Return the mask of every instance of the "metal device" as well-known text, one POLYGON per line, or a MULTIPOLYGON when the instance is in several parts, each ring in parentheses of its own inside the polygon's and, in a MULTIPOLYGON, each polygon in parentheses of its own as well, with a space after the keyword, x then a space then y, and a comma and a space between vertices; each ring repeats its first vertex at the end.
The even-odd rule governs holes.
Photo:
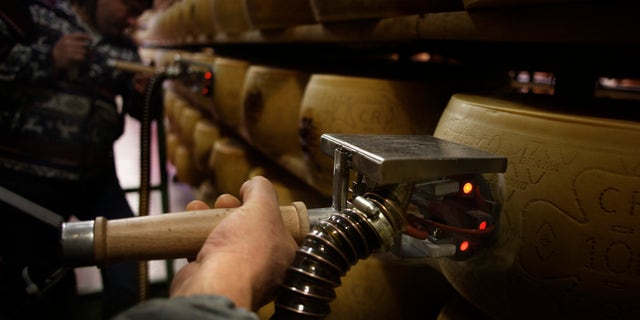
POLYGON ((162 74, 164 78, 175 79, 180 79, 183 84, 196 94, 207 96, 211 96, 213 92, 214 76, 213 66, 208 63, 192 59, 186 58, 178 54, 174 57, 173 62, 164 68, 164 70, 158 70, 154 67, 144 65, 139 63, 113 59, 107 61, 108 66, 117 69, 133 73, 143 73, 151 75, 162 74))
POLYGON ((354 264, 375 252, 383 251, 390 252, 402 258, 424 258, 447 257, 464 259, 490 242, 499 213, 498 206, 485 191, 481 174, 505 172, 507 162, 505 158, 430 136, 408 135, 362 135, 324 134, 321 138, 321 150, 334 158, 332 216, 313 226, 304 240, 282 285, 284 289, 276 300, 273 319, 322 319, 330 313, 329 304, 335 297, 334 289, 340 285, 340 279, 354 264))
POLYGON ((503 173, 506 169, 507 159, 503 157, 430 136, 412 135, 360 135, 326 134, 321 137, 321 146, 323 153, 334 156, 333 199, 333 209, 338 212, 351 206, 362 207, 362 196, 374 189, 397 189, 401 187, 410 193, 399 205, 404 211, 401 218, 402 228, 399 243, 389 249, 399 257, 410 258, 456 256, 460 258, 469 256, 460 253, 471 251, 464 234, 470 237, 486 235, 494 231, 499 213, 499 204, 495 202, 482 174, 503 173), (349 181, 352 171, 357 173, 353 181, 349 181), (463 248, 455 248, 454 244, 462 244, 463 248))

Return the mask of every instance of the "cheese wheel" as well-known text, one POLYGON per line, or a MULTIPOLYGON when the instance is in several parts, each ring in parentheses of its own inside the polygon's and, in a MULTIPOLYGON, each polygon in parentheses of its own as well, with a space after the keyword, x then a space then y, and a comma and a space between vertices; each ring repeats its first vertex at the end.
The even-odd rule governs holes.
POLYGON ((268 179, 275 187, 280 205, 288 205, 295 201, 303 201, 308 208, 322 208, 331 206, 331 198, 321 194, 316 190, 312 188, 281 168, 262 163, 261 166, 253 167, 249 173, 248 179, 258 176, 262 176, 268 179))
POLYGON ((178 181, 189 185, 194 187, 198 186, 204 177, 197 169, 194 164, 193 153, 191 149, 181 144, 178 144, 175 150, 175 159, 176 177, 178 181))
POLYGON ((251 29, 246 12, 246 5, 244 1, 238 0, 213 0, 213 15, 212 15, 217 30, 230 35, 235 35, 247 31, 251 29))
POLYGON ((242 118, 250 143, 265 154, 275 159, 281 155, 286 154, 297 156, 302 155, 298 135, 298 119, 302 97, 310 75, 304 72, 286 69, 254 65, 249 67, 241 94, 242 118))
POLYGON ((267 29, 278 28, 315 23, 315 19, 310 5, 308 1, 292 0, 242 0, 238 2, 245 2, 245 5, 249 24, 255 29, 267 29))
POLYGON ((183 43, 183 37, 185 33, 186 26, 185 25, 186 20, 183 17, 183 6, 182 1, 173 3, 169 8, 166 9, 164 14, 165 20, 165 32, 162 36, 164 40, 170 41, 175 44, 183 43))
POLYGON ((196 0, 182 0, 177 4, 179 8, 178 11, 179 27, 178 34, 176 37, 178 40, 184 43, 191 43, 195 42, 197 34, 197 27, 195 24, 195 10, 196 0))
POLYGON ((213 183, 217 192, 221 194, 227 193, 235 196, 239 196, 239 190, 243 183, 246 181, 250 171, 253 166, 249 157, 247 148, 242 141, 228 137, 223 137, 215 141, 209 158, 208 165, 213 183))
POLYGON ((391 260, 373 255, 365 260, 361 260, 347 272, 347 274, 341 279, 342 285, 336 288, 336 299, 330 304, 331 312, 326 319, 433 319, 439 312, 440 306, 454 294, 454 290, 439 272, 427 265, 419 264, 406 264, 401 261, 391 260))
POLYGON ((333 157, 325 154, 320 150, 320 136, 325 133, 412 134, 431 134, 449 98, 448 89, 432 84, 381 79, 316 74, 311 77, 303 97, 300 113, 299 129, 302 148, 308 162, 308 167, 314 186, 324 194, 330 195, 332 187, 333 157))
POLYGON ((392 1, 384 0, 349 0, 345 1, 325 0, 310 0, 314 15, 316 20, 320 22, 354 20, 389 17, 430 12, 443 11, 454 11, 462 9, 462 5, 457 1, 441 0, 396 0, 392 1))
POLYGON ((195 165, 201 171, 206 171, 210 153, 213 147, 213 143, 220 138, 220 131, 217 125, 208 119, 200 119, 196 124, 193 133, 193 145, 195 165))
POLYGON ((215 77, 213 97, 214 111, 216 118, 225 125, 235 130, 240 130, 241 116, 241 95, 247 71, 249 67, 249 62, 242 60, 223 57, 217 57, 214 62, 215 77))
MULTIPOLYGON (((152 11, 148 10, 143 14, 144 18, 143 25, 146 30, 137 30, 136 33, 142 33, 141 40, 158 40, 159 36, 158 37, 159 30, 161 27, 161 13, 157 10, 152 11)), ((141 55, 143 50, 139 50, 141 55)))
POLYGON ((166 144, 167 160, 172 164, 175 166, 176 162, 176 152, 177 148, 180 144, 180 140, 177 134, 171 132, 167 132, 165 136, 166 144))
POLYGON ((180 115, 179 125, 179 129, 181 140, 185 146, 189 147, 193 147, 194 141, 194 130, 196 125, 203 117, 202 113, 198 110, 191 106, 189 106, 184 108, 184 109, 180 115))
POLYGON ((154 10, 154 14, 150 17, 147 24, 147 28, 149 28, 149 33, 151 38, 155 40, 159 40, 166 39, 169 32, 168 13, 166 9, 164 10, 154 10))
POLYGON ((181 132, 180 124, 180 120, 182 116, 183 111, 186 109, 190 109, 188 102, 181 97, 176 94, 173 105, 168 111, 167 116, 169 124, 168 130, 175 133, 180 134, 181 132))
POLYGON ((213 8, 214 0, 195 0, 194 10, 192 14, 193 16, 195 29, 196 39, 197 42, 207 42, 213 39, 216 33, 216 27, 213 17, 212 19, 213 12, 213 8))
MULTIPOLYGON (((406 264, 400 261, 374 255, 366 259, 358 261, 341 279, 341 285, 335 288, 336 299, 329 303, 330 313, 323 319, 332 320, 355 319, 373 319, 377 320, 396 319, 435 319, 439 313, 441 306, 455 294, 454 290, 440 273, 431 267, 423 264, 406 264)), ((270 303, 258 310, 258 317, 265 320, 270 319, 274 312, 274 304, 270 303)))
POLYGON ((175 106, 178 100, 178 96, 177 95, 174 91, 170 90, 164 90, 163 93, 163 114, 165 118, 166 118, 168 122, 173 122, 173 114, 175 106))
POLYGON ((532 6, 537 6, 544 5, 544 6, 570 3, 585 2, 593 2, 589 0, 462 0, 464 8, 469 10, 487 8, 509 7, 532 6))
POLYGON ((200 184, 194 191, 194 198, 203 201, 213 208, 217 198, 220 194, 216 191, 212 181, 209 179, 204 179, 200 184))
MULTIPOLYGON (((545 100, 503 99, 458 93, 452 97, 433 135, 442 138, 508 157, 508 167, 504 177, 503 201, 496 245, 463 262, 444 259, 440 261, 441 270, 457 290, 471 302, 496 319, 533 318, 597 318, 613 316, 627 319, 640 317, 635 305, 640 287, 638 272, 640 265, 640 221, 637 216, 640 211, 640 122, 616 119, 610 116, 623 109, 625 118, 632 116, 632 107, 621 108, 620 102, 609 100, 576 101, 572 103, 545 100), (598 110, 599 116, 584 114, 589 110, 598 110)), ((536 99, 550 99, 554 97, 536 97, 536 99)))
POLYGON ((493 319, 479 310, 474 306, 463 298, 456 294, 455 296, 445 303, 438 314, 436 320, 490 320, 493 319))

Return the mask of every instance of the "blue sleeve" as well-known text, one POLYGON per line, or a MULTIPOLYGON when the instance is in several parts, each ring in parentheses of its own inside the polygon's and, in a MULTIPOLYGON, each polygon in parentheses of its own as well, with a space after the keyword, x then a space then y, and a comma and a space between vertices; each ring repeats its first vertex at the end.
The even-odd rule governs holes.
POLYGON ((191 320, 195 319, 204 320, 219 320, 223 319, 236 320, 259 320, 258 316, 254 313, 242 308, 236 308, 233 302, 224 296, 206 295, 199 295, 188 297, 179 297, 168 299, 163 299, 157 298, 146 301, 116 316, 113 320, 139 320, 143 319, 164 320, 191 320))

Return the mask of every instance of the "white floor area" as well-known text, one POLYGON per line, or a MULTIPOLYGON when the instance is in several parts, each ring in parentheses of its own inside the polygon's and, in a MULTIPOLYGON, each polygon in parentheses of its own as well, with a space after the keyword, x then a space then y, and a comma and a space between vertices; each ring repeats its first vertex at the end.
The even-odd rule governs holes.
MULTIPOLYGON (((125 134, 115 143, 115 153, 118 175, 124 189, 139 187, 140 171, 139 167, 140 141, 140 123, 132 118, 126 118, 125 134)), ((189 186, 172 181, 175 171, 173 167, 168 164, 167 168, 169 180, 169 212, 184 211, 186 204, 194 198, 192 190, 189 186)), ((97 267, 84 267, 75 269, 78 283, 78 291, 82 294, 97 292, 102 289, 99 271, 97 267)), ((165 281, 167 277, 167 263, 163 260, 148 262, 149 282, 165 281)), ((160 182, 160 168, 157 149, 158 143, 154 125, 152 139, 151 184, 157 186, 160 182)), ((149 204, 149 214, 163 214, 160 190, 151 192, 149 204)), ((139 205, 137 192, 130 192, 127 197, 132 208, 138 215, 139 205)), ((172 261, 174 272, 185 264, 187 260, 181 259, 172 261)))

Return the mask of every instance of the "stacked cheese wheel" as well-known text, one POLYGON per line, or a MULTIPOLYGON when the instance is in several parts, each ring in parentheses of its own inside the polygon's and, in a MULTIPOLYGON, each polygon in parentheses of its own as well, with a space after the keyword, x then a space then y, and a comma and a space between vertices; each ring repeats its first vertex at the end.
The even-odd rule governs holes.
POLYGON ((269 29, 316 23, 309 1, 291 0, 236 0, 236 1, 245 3, 245 8, 249 23, 253 29, 269 29))
POLYGON ((179 116, 178 121, 178 126, 182 141, 187 147, 192 148, 194 141, 194 132, 196 125, 203 117, 202 112, 197 109, 190 104, 184 108, 179 116))
POLYGON ((449 98, 448 91, 436 85, 423 83, 371 78, 315 74, 310 79, 303 97, 299 118, 301 146, 305 155, 310 183, 324 194, 331 195, 333 167, 333 158, 320 151, 320 136, 325 133, 411 134, 431 134, 449 98))
POLYGON ((251 29, 246 12, 245 2, 240 0, 213 0, 213 13, 212 17, 214 21, 217 30, 228 35, 235 35, 247 31, 251 29))
POLYGON ((555 103, 551 101, 525 101, 458 94, 452 98, 435 131, 435 136, 481 149, 508 157, 508 167, 504 176, 503 203, 496 245, 463 262, 444 259, 440 261, 442 271, 456 289, 471 302, 491 316, 499 319, 532 318, 603 318, 612 316, 619 318, 639 318, 638 310, 635 306, 640 284, 638 273, 640 265, 640 222, 637 218, 640 180, 640 122, 582 114, 591 108, 612 114, 620 106, 613 101, 601 100, 555 103))
POLYGON ((208 161, 215 142, 222 137, 219 126, 214 122, 206 118, 202 119, 198 120, 194 128, 193 135, 193 143, 194 163, 197 169, 202 172, 206 172, 208 169, 208 161))
POLYGON ((180 135, 180 121, 182 114, 185 109, 190 108, 186 100, 179 96, 174 92, 170 90, 166 90, 165 97, 172 96, 171 98, 166 98, 164 106, 165 108, 165 116, 167 119, 170 131, 180 135))
POLYGON ((295 177, 284 169, 279 166, 270 164, 269 162, 262 162, 257 166, 252 168, 248 175, 248 179, 258 176, 263 176, 270 180, 275 187, 280 205, 288 205, 295 201, 303 201, 308 208, 325 208, 331 206, 331 198, 324 196, 317 191, 295 177))
POLYGON ((178 120, 182 110, 184 110, 186 102, 173 91, 171 90, 165 90, 163 99, 164 111, 164 115, 167 124, 167 128, 165 136, 167 151, 167 157, 170 163, 175 163, 175 156, 177 148, 180 143, 178 120))
POLYGON ((246 61, 242 60, 218 56, 214 62, 215 77, 213 95, 214 116, 224 125, 239 132, 243 131, 241 124, 241 94, 250 63, 246 61))
POLYGON ((454 294, 454 290, 443 276, 436 270, 425 264, 410 264, 374 255, 365 260, 361 260, 347 272, 346 276, 341 279, 342 285, 336 289, 336 299, 330 304, 331 312, 326 319, 434 319, 443 304, 454 294))
POLYGON ((204 177, 198 169, 194 165, 195 162, 193 154, 192 149, 182 144, 178 144, 175 148, 174 163, 176 170, 176 174, 177 180, 183 183, 187 184, 191 186, 196 186, 200 184, 204 179, 204 177))
POLYGON ((383 0, 349 0, 345 1, 323 0, 310 0, 316 20, 321 22, 332 21, 339 21, 356 20, 389 17, 438 11, 448 11, 459 10, 462 8, 461 4, 455 1, 441 0, 432 0, 428 1, 420 0, 397 0, 393 1, 383 0))
POLYGON ((247 139, 253 146, 274 159, 282 155, 302 156, 298 135, 298 118, 302 97, 310 75, 301 71, 263 66, 253 65, 248 69, 241 95, 242 120, 247 132, 247 139))
POLYGON ((173 121, 173 114, 175 106, 179 98, 179 97, 174 91, 170 90, 165 90, 163 93, 163 109, 164 115, 168 122, 169 121, 173 121))
POLYGON ((167 150, 167 160, 175 166, 177 179, 182 182, 194 186, 198 186, 205 178, 204 171, 207 162, 202 159, 208 156, 214 140, 218 137, 215 125, 207 121, 204 117, 202 111, 197 109, 182 97, 171 90, 166 90, 164 93, 165 116, 167 120, 168 126, 165 139, 167 150))
POLYGON ((238 196, 241 185, 246 181, 250 171, 253 166, 253 162, 250 151, 243 141, 229 137, 222 137, 214 142, 207 164, 215 190, 220 194, 226 193, 238 196))
MULTIPOLYGON (((374 255, 357 263, 340 280, 342 284, 335 289, 336 298, 329 304, 330 312, 325 319, 331 320, 354 319, 435 319, 438 315, 442 306, 455 295, 455 291, 441 274, 430 266, 423 264, 407 264, 402 261, 394 260, 381 256, 374 255)), ((274 306, 272 302, 258 311, 260 319, 268 320, 274 312, 274 306)))
POLYGON ((492 8, 509 7, 530 6, 551 5, 555 5, 565 3, 588 2, 593 2, 588 0, 462 0, 464 8, 469 10, 480 9, 492 8))
POLYGON ((194 25, 194 33, 196 42, 206 42, 213 39, 217 31, 215 24, 214 19, 212 19, 213 9, 214 0, 193 0, 193 5, 191 15, 194 25))
POLYGON ((165 10, 158 13, 160 16, 158 36, 163 39, 172 43, 180 44, 188 40, 187 35, 191 34, 185 31, 191 26, 187 25, 190 21, 186 19, 184 7, 188 5, 185 1, 177 1, 165 10))

